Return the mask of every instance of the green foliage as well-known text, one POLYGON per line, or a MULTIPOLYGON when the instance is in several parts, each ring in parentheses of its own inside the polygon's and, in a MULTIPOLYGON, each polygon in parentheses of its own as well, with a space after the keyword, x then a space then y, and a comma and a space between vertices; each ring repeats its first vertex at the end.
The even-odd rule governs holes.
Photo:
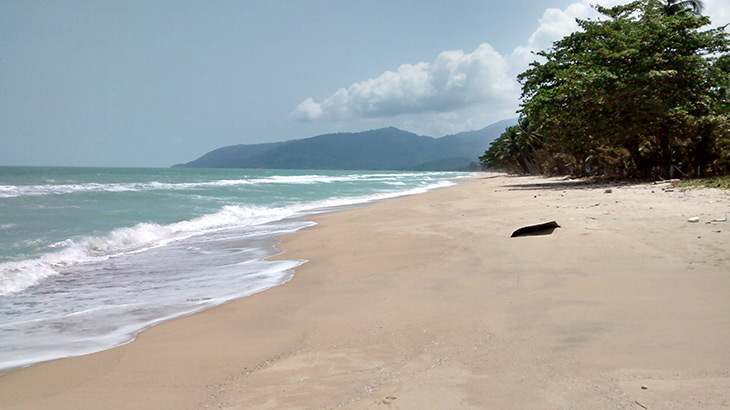
POLYGON ((505 132, 492 142, 489 148, 484 155, 479 158, 483 168, 498 168, 520 173, 532 173, 541 171, 535 161, 536 156, 543 144, 542 138, 535 131, 534 125, 526 118, 521 118, 517 125, 506 128, 505 132))
POLYGON ((679 182, 672 184, 677 187, 688 187, 711 188, 715 188, 727 190, 730 190, 730 176, 726 176, 724 177, 716 177, 710 178, 692 179, 679 182))
POLYGON ((522 85, 522 121, 530 124, 530 135, 539 137, 539 144, 528 143, 519 129, 508 129, 481 158, 485 165, 506 167, 517 171, 585 175, 591 174, 631 177, 667 176, 672 164, 690 175, 698 169, 704 174, 727 172, 730 162, 730 105, 727 100, 730 84, 730 42, 724 28, 701 30, 711 21, 694 13, 702 7, 691 2, 640 0, 628 4, 609 8, 595 6, 605 17, 599 20, 577 20, 582 30, 555 42, 551 49, 537 53, 544 59, 532 63, 529 69, 517 77, 522 85))

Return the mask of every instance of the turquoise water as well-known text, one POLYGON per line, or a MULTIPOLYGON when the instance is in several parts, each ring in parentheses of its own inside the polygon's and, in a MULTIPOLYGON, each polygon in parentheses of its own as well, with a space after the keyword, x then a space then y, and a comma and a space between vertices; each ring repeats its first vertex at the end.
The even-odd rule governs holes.
POLYGON ((305 216, 378 200, 419 193, 453 184, 463 173, 235 170, 0 167, 0 345, 0 371, 51 359, 97 351, 128 342, 142 329, 167 319, 201 310, 281 284, 292 278, 292 269, 305 261, 290 260, 268 261, 263 259, 276 253, 277 237, 311 225, 305 216))

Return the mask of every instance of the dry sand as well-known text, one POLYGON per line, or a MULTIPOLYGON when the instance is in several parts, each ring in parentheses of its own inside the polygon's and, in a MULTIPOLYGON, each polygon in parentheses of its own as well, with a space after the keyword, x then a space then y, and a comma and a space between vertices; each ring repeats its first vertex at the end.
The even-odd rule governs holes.
POLYGON ((669 190, 667 185, 635 185, 604 187, 586 186, 555 179, 485 175, 459 186, 316 217, 317 226, 284 238, 282 257, 308 259, 290 283, 195 315, 163 323, 143 333, 131 344, 96 354, 35 365, 0 377, 0 409, 307 409, 311 408, 378 409, 669 409, 721 408, 730 406, 730 222, 706 223, 730 212, 730 193, 713 190, 669 190), (550 235, 508 238, 520 226, 555 220, 562 226, 550 235), (701 218, 699 223, 687 222, 693 215, 701 218))

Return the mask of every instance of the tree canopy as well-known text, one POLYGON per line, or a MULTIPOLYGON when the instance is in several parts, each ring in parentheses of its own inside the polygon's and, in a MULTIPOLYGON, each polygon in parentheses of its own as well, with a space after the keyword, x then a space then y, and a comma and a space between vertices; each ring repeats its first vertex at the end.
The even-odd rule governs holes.
POLYGON ((485 166, 508 168, 515 171, 581 175, 594 174, 632 177, 669 176, 673 169, 689 175, 696 174, 726 173, 730 164, 730 122, 728 96, 730 88, 730 41, 724 28, 708 29, 709 19, 695 13, 700 9, 692 2, 641 0, 610 8, 595 6, 604 17, 597 20, 577 20, 581 29, 554 43, 550 49, 536 53, 543 58, 530 64, 530 68, 518 76, 522 89, 521 124, 508 129, 480 159, 485 166))

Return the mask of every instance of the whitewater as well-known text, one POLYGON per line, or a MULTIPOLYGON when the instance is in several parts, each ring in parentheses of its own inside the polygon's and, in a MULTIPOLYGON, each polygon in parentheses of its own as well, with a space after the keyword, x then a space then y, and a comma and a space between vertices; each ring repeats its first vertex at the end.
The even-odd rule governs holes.
POLYGON ((303 260, 267 260, 277 252, 278 237, 312 225, 307 216, 452 185, 470 174, 450 172, 380 172, 86 168, 0 167, 0 345, 0 372, 43 361, 104 350, 131 341, 139 331, 165 320, 186 315, 286 283, 303 260))

